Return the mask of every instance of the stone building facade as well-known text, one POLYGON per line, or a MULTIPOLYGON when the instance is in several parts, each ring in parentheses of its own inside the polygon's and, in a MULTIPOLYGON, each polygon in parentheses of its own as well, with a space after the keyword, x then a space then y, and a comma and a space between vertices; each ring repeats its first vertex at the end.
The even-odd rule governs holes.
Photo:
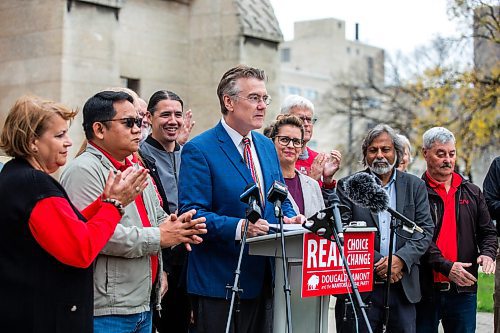
MULTIPOLYGON (((214 125, 221 116, 216 91, 217 84, 224 72, 231 67, 241 63, 265 69, 269 77, 267 88, 271 96, 278 94, 279 83, 279 61, 278 46, 282 39, 281 31, 269 0, 40 0, 2 0, 0 6, 0 125, 4 122, 6 114, 17 98, 24 94, 34 94, 63 102, 72 107, 81 109, 86 99, 98 91, 113 86, 127 86, 135 90, 147 101, 155 90, 166 89, 174 91, 184 99, 186 107, 192 109, 197 123, 194 130, 194 135, 214 125)), ((74 141, 73 154, 77 150, 83 137, 80 114, 69 131, 74 141)), ((271 105, 270 112, 277 112, 276 105, 271 105)))

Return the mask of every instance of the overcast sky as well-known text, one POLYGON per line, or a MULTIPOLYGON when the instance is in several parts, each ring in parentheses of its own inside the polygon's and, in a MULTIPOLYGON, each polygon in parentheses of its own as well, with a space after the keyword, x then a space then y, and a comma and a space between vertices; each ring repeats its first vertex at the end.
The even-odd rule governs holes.
POLYGON ((383 48, 393 55, 399 50, 408 56, 416 47, 427 43, 434 37, 438 35, 445 36, 455 35, 456 23, 449 21, 446 8, 446 0, 270 0, 281 27, 285 40, 293 39, 293 22, 298 21, 325 18, 336 18, 346 21, 346 38, 354 40, 354 27, 356 22, 360 24, 359 33, 361 42, 374 46, 383 48))

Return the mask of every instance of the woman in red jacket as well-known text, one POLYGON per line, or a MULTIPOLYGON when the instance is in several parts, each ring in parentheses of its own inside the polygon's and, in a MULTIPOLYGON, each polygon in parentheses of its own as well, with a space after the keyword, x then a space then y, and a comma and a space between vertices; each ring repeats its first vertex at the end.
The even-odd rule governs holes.
POLYGON ((92 332, 93 308, 93 270, 90 264, 108 241, 121 217, 123 210, 146 186, 147 171, 130 168, 122 173, 110 173, 103 193, 81 213, 72 205, 61 185, 51 175, 66 163, 69 148, 72 144, 68 134, 68 122, 77 114, 63 105, 36 97, 24 96, 17 101, 8 114, 0 139, 0 147, 13 159, 6 163, 0 175, 0 210, 2 214, 0 220, 0 315, 3 332, 92 332))

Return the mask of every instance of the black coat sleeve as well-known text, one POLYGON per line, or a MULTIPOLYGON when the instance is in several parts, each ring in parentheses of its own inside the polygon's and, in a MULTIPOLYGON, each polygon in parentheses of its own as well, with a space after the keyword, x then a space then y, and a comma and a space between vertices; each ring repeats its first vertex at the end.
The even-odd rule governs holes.
POLYGON ((492 219, 496 220, 497 224, 497 231, 499 231, 500 221, 500 156, 494 159, 484 180, 483 185, 484 196, 492 219))

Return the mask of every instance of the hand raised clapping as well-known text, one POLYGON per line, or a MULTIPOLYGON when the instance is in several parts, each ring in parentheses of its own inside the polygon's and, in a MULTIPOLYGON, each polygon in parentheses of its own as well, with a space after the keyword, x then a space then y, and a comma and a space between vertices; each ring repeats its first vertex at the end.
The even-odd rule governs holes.
POLYGON ((106 199, 114 199, 119 201, 124 206, 126 206, 134 200, 138 194, 139 194, 147 187, 147 180, 148 170, 143 168, 137 169, 130 167, 123 172, 110 170, 103 192, 102 197, 106 199))

